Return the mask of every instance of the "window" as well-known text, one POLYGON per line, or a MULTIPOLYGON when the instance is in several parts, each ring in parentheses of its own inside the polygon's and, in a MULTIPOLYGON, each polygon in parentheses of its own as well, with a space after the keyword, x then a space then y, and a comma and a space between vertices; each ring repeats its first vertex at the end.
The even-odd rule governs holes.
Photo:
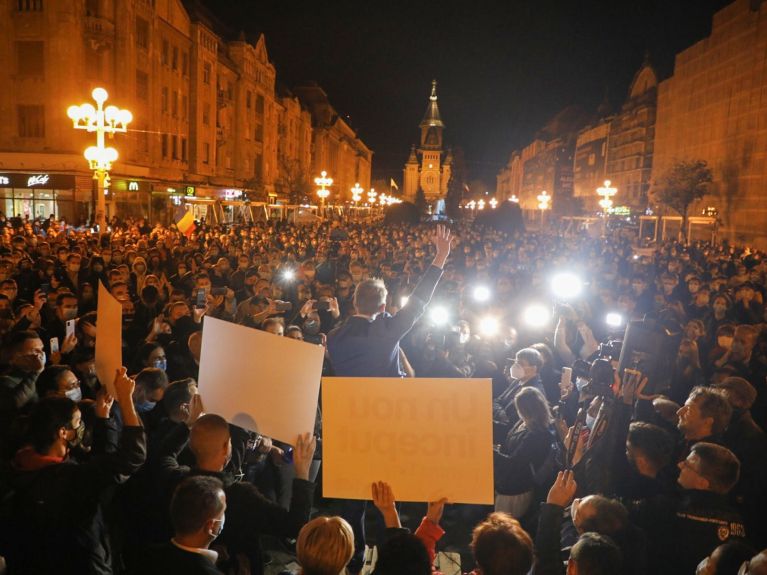
POLYGON ((178 60, 179 54, 178 47, 174 46, 172 50, 172 61, 171 66, 173 70, 177 70, 178 68, 178 60))
POLYGON ((168 88, 166 87, 162 87, 161 96, 161 110, 163 113, 167 113, 168 109, 168 88))
POLYGON ((254 176, 257 180, 261 180, 263 176, 263 158, 261 154, 256 154, 254 161, 254 176))
POLYGON ((251 108, 251 103, 252 95, 251 91, 248 90, 246 93, 246 108, 249 109, 251 108))
POLYGON ((41 41, 16 41, 17 61, 17 74, 21 77, 44 77, 44 43, 41 41))
POLYGON ((205 62, 203 66, 203 80, 204 84, 209 85, 210 85, 211 81, 211 65, 209 62, 205 62))
POLYGON ((172 159, 176 160, 179 159, 178 152, 178 136, 173 134, 172 139, 172 159))
POLYGON ((210 162, 210 144, 208 143, 204 143, 203 146, 203 163, 205 164, 209 164, 210 162))
POLYGON ((163 158, 167 158, 168 156, 168 135, 166 134, 162 134, 161 139, 161 154, 163 158))
POLYGON ((208 103, 203 103, 202 121, 204 125, 209 125, 210 123, 210 104, 208 103))
POLYGON ((149 25, 148 21, 138 16, 136 19, 135 27, 136 43, 137 47, 143 50, 148 50, 149 46, 149 25))
POLYGON ((178 91, 174 90, 173 92, 171 113, 173 117, 178 117, 178 111, 179 95, 178 91))
POLYGON ((45 127, 44 106, 40 105, 20 105, 18 108, 18 131, 19 137, 26 138, 40 138, 45 137, 45 127))
POLYGON ((182 67, 181 71, 184 76, 187 76, 189 71, 189 61, 188 54, 185 50, 182 53, 182 67))
POLYGON ((163 39, 162 42, 161 63, 167 66, 169 62, 169 44, 167 40, 163 39))
POLYGON ((258 124, 255 129, 254 139, 258 142, 262 142, 264 137, 264 129, 262 124, 258 124))
POLYGON ((189 119, 188 118, 188 99, 187 95, 183 95, 181 101, 181 117, 185 120, 189 119))
POLYGON ((261 114, 265 113, 264 112, 264 96, 261 94, 257 94, 256 99, 256 113, 261 114))
POLYGON ((18 11, 30 12, 33 11, 43 11, 43 0, 17 0, 17 5, 18 11))
POLYGON ((149 90, 149 85, 148 74, 140 70, 136 70, 136 96, 137 98, 145 101, 148 100, 149 90))
POLYGON ((187 162, 187 139, 183 137, 181 139, 181 159, 183 162, 187 162))

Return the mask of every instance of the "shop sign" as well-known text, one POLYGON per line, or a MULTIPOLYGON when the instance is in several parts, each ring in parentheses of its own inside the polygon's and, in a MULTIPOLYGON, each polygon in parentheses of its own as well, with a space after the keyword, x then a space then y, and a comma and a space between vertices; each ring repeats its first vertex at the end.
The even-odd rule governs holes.
POLYGON ((194 186, 186 186, 185 189, 185 195, 188 197, 195 197, 196 195, 196 190, 194 186))
POLYGON ((135 181, 129 181, 128 184, 128 191, 139 191, 139 182, 135 181))
POLYGON ((67 175, 40 173, 0 173, 0 187, 29 188, 64 189, 75 189, 75 177, 71 175, 67 175))
POLYGON ((242 190, 230 189, 225 189, 224 192, 224 199, 230 200, 235 199, 241 198, 243 194, 242 190))

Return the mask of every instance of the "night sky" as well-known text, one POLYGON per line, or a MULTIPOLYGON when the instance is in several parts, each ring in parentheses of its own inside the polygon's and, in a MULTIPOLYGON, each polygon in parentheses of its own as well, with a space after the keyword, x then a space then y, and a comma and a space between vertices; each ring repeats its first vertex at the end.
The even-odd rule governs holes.
POLYGON ((445 142, 464 151, 470 178, 482 178, 494 189, 495 177, 513 149, 525 145, 541 126, 563 107, 576 103, 592 113, 607 94, 614 109, 620 106, 647 49, 662 79, 673 73, 673 55, 710 34, 712 15, 730 0, 575 1, 557 0, 457 1, 392 0, 380 2, 336 0, 298 2, 282 0, 204 0, 211 10, 236 32, 243 30, 252 38, 264 32, 270 57, 277 69, 278 80, 289 87, 314 79, 325 89, 338 112, 347 118, 373 152, 373 177, 395 177, 399 182, 410 145, 418 141, 418 125, 425 110, 432 78, 437 78, 440 110, 446 126, 445 142))

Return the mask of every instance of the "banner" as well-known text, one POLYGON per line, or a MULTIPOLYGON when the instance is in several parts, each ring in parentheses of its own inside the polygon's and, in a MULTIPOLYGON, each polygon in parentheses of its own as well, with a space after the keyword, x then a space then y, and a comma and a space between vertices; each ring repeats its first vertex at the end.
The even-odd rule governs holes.
POLYGON ((324 352, 324 347, 272 334, 206 316, 204 321, 198 386, 206 412, 218 414, 233 424, 294 445, 298 435, 314 430, 324 352))
POLYGON ((115 396, 114 381, 117 370, 123 365, 122 360, 122 307, 119 301, 112 296, 102 282, 99 281, 95 351, 96 374, 99 380, 107 389, 110 395, 115 396))
POLYGON ((434 501, 446 496, 451 503, 492 504, 494 500, 491 379, 474 379, 324 378, 322 389, 323 423, 323 494, 326 498, 371 499, 371 483, 378 481, 389 482, 398 501, 434 501))

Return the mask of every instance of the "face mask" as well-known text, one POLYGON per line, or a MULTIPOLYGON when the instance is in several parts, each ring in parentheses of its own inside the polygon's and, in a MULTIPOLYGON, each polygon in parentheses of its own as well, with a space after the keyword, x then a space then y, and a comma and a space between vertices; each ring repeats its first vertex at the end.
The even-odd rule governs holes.
POLYGON ((217 532, 209 532, 209 535, 213 537, 214 539, 218 537, 220 535, 224 528, 225 522, 225 514, 220 521, 220 526, 217 532))
POLYGON ((75 402, 80 402, 82 399, 82 390, 78 387, 65 392, 65 396, 75 402))
POLYGON ((317 335, 320 330, 320 322, 313 320, 311 320, 304 323, 303 330, 306 335, 317 335))
POLYGON ((730 349, 732 346, 732 337, 725 335, 721 335, 715 340, 719 345, 719 347, 723 347, 725 349, 730 349))
POLYGON ((69 447, 72 448, 79 446, 82 443, 85 431, 85 424, 81 421, 80 425, 75 429, 75 436, 72 440, 68 440, 69 447))
POLYGON ((510 374, 512 378, 517 380, 521 379, 525 377, 525 368, 518 363, 514 363, 511 367, 510 374))
POLYGON ((158 359, 154 361, 154 367, 166 371, 167 367, 167 359, 158 359))
POLYGON ((135 406, 137 412, 142 413, 146 413, 152 410, 156 406, 156 402, 144 401, 145 402, 136 403, 135 406))
POLYGON ((589 430, 593 430, 594 425, 597 418, 592 416, 588 414, 586 416, 586 420, 585 424, 586 426, 589 430))

